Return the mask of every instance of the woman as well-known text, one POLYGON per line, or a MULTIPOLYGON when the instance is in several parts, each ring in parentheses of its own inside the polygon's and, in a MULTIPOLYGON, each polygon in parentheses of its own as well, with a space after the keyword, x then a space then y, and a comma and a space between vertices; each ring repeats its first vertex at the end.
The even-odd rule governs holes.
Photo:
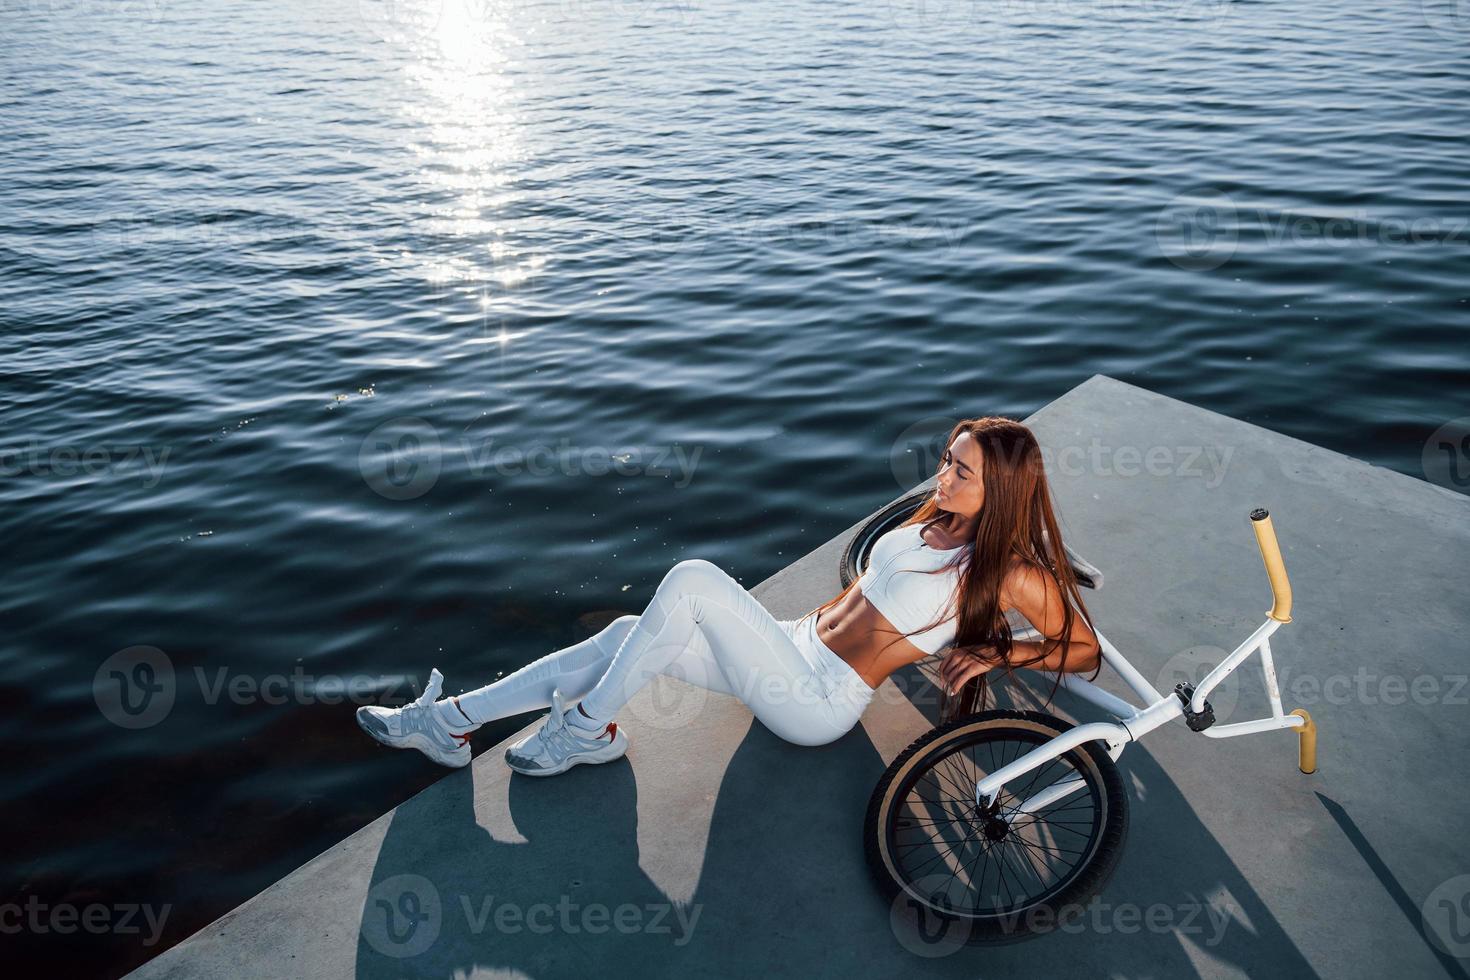
POLYGON ((1061 541, 1037 442, 1024 424, 993 417, 959 422, 951 433, 938 471, 935 492, 907 522, 877 539, 865 574, 835 598, 796 621, 779 621, 729 575, 705 559, 682 560, 665 576, 642 615, 621 617, 587 640, 547 655, 491 685, 441 700, 442 674, 435 668, 421 698, 401 709, 362 706, 356 714, 363 729, 386 746, 417 748, 444 766, 462 766, 470 762, 469 733, 488 721, 551 706, 541 729, 508 747, 504 757, 513 770, 530 775, 555 775, 577 764, 608 762, 624 755, 629 741, 613 719, 620 708, 656 674, 670 674, 702 687, 738 697, 780 738, 805 746, 832 742, 853 728, 880 683, 898 668, 949 648, 939 669, 945 719, 984 708, 987 672, 995 668, 1031 667, 1059 672, 1096 670, 1100 664, 1098 645, 1061 541), (1036 628, 1044 640, 1013 642, 1004 614, 1014 608, 1036 628))

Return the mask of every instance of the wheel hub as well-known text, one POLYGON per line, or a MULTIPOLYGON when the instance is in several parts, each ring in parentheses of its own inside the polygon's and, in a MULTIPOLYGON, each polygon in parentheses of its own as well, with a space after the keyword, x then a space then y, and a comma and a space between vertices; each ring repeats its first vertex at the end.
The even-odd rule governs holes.
POLYGON ((986 838, 991 841, 998 841, 1004 838, 1010 831, 1010 824, 998 816, 999 805, 997 801, 987 806, 975 806, 975 819, 986 838))

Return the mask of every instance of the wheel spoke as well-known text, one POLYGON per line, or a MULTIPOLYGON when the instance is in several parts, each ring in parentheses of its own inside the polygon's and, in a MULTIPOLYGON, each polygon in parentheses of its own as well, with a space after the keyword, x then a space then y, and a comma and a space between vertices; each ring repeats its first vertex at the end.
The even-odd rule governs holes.
POLYGON ((961 841, 954 847, 939 851, 917 868, 911 870, 916 875, 934 862, 954 853, 957 848, 976 839, 972 833, 965 840, 961 841))

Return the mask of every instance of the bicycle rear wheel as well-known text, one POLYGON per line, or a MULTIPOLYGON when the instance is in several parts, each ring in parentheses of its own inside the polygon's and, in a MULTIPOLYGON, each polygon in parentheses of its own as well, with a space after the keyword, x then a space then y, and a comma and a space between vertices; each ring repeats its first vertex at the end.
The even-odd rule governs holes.
POLYGON ((1070 921, 1105 883, 1120 858, 1128 820, 1125 791, 1116 765, 1097 741, 1082 744, 1006 785, 989 811, 975 807, 975 782, 1072 727, 1069 723, 1041 712, 994 710, 959 719, 922 735, 895 759, 873 790, 865 823, 865 851, 874 879, 887 899, 905 898, 921 917, 935 919, 970 943, 996 942, 1042 934, 1070 921), (1021 804, 1052 787, 1068 792, 1028 813, 1017 812, 1021 804))

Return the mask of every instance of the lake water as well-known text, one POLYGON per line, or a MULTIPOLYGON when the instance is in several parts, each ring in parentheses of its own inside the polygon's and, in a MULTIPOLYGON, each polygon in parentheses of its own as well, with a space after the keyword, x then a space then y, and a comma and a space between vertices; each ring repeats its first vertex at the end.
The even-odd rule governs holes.
MULTIPOLYGON (((923 478, 923 441, 963 415, 1026 414, 1100 372, 1417 476, 1467 410, 1470 19, 1452 0, 847 2, 460 0, 317 2, 0 2, 0 283, 0 522, 4 543, 0 685, 6 901, 169 909, 159 935, 26 928, 6 944, 50 973, 117 975, 180 940, 443 774, 420 755, 380 751, 352 723, 355 700, 412 696, 437 664, 457 692, 580 638, 611 614, 639 611, 670 564, 706 556, 752 586, 923 478), (119 677, 167 694, 147 702, 107 700, 119 677)), ((483 749, 535 717, 486 726, 483 749)))

